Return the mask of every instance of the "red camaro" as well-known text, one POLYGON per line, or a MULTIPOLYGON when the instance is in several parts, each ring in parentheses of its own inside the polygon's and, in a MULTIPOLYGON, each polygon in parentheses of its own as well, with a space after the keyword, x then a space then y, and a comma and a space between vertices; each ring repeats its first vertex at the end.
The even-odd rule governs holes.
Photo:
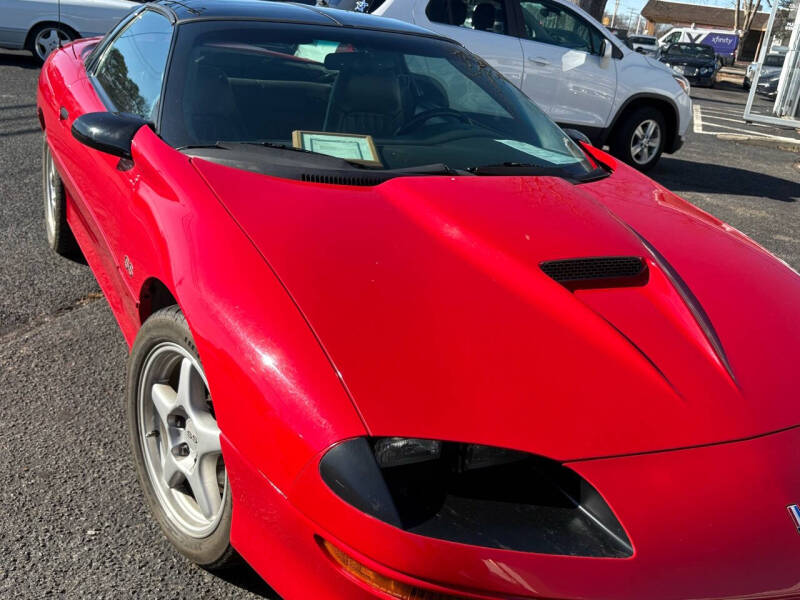
POLYGON ((102 40, 82 40, 53 53, 41 73, 37 100, 42 128, 46 225, 49 244, 61 254, 82 254, 94 272, 131 348, 126 397, 130 438, 146 502, 168 538, 182 553, 207 568, 221 568, 240 554, 284 597, 294 599, 570 599, 787 598, 800 595, 800 378, 798 364, 800 276, 748 238, 558 127, 497 72, 458 45, 414 26, 361 14, 250 0, 162 0, 139 7, 102 40))

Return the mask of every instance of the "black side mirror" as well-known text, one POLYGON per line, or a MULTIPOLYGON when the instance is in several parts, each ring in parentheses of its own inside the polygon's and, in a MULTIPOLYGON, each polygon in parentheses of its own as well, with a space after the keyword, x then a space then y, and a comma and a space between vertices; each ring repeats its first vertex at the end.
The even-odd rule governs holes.
POLYGON ((575 129, 568 128, 563 130, 566 135, 572 140, 577 143, 583 143, 588 145, 592 145, 590 138, 582 132, 575 129))
POLYGON ((73 122, 71 130, 73 137, 83 144, 99 151, 123 158, 131 159, 131 144, 134 136, 142 126, 148 122, 139 116, 127 114, 104 112, 85 113, 73 122))

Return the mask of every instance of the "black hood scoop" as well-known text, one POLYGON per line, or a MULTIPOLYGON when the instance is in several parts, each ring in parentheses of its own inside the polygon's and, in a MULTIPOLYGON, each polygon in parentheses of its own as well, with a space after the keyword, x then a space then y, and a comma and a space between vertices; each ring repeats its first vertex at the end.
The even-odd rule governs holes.
POLYGON ((647 264, 641 257, 629 256, 619 257, 596 257, 568 259, 548 261, 540 263, 541 270, 554 280, 571 290, 616 287, 629 287, 645 285, 648 281, 649 275, 647 264))

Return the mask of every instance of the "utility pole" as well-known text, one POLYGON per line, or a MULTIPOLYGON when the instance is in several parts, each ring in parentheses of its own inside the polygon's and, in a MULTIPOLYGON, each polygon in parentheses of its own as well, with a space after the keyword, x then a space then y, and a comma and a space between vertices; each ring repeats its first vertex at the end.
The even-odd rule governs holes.
POLYGON ((616 0, 612 17, 610 25, 612 29, 615 25, 617 13, 620 2, 620 0, 616 0))

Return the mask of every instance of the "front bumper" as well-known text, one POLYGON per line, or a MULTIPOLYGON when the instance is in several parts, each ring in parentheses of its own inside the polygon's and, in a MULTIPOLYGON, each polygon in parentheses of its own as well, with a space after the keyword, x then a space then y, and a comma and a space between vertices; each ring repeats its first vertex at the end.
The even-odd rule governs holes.
POLYGON ((571 467, 601 492, 624 526, 635 548, 631 558, 596 558, 544 555, 482 548, 416 536, 366 516, 342 501, 320 479, 316 461, 302 473, 286 498, 226 444, 223 448, 234 495, 233 546, 286 598, 330 598, 337 599, 386 598, 345 575, 320 548, 318 538, 327 539, 384 575, 467 598, 518 598, 648 600, 800 597, 800 536, 786 508, 800 499, 800 428, 749 440, 692 449, 570 463, 571 467))
POLYGON ((684 145, 685 139, 693 118, 693 106, 691 97, 681 90, 674 98, 677 120, 676 127, 672 136, 666 140, 664 151, 669 154, 676 152, 684 145))
POLYGON ((715 75, 714 74, 707 76, 685 76, 690 82, 693 86, 708 87, 714 83, 715 79, 715 75))

